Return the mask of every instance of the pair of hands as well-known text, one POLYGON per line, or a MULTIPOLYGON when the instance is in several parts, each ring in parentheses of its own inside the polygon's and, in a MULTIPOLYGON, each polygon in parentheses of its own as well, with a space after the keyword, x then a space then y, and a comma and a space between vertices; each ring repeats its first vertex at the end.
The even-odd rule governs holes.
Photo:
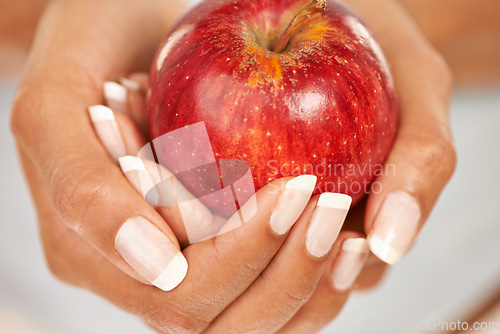
MULTIPOLYGON (((164 292, 150 285, 152 272, 140 273, 132 260, 118 251, 114 237, 129 218, 141 217, 162 231, 171 249, 179 249, 178 241, 169 224, 176 213, 150 207, 127 180, 114 159, 122 154, 135 154, 144 142, 140 130, 143 123, 144 79, 141 75, 131 76, 126 102, 109 100, 109 105, 126 113, 113 113, 119 136, 124 141, 121 150, 104 139, 97 127, 93 129, 87 110, 88 105, 103 103, 102 85, 105 81, 148 66, 154 51, 167 29, 185 9, 177 3, 154 0, 130 0, 125 7, 119 0, 55 1, 48 7, 43 17, 21 81, 12 116, 12 128, 17 140, 20 156, 35 203, 47 260, 52 271, 61 280, 93 291, 127 311, 137 315, 157 330, 168 332, 196 332, 205 331, 314 332, 333 319, 342 307, 349 293, 356 270, 340 285, 334 280, 364 259, 346 261, 342 255, 346 239, 361 240, 362 226, 369 236, 372 249, 386 262, 395 262, 412 244, 442 189, 453 172, 455 157, 447 112, 451 81, 447 67, 397 4, 390 0, 372 1, 359 0, 345 1, 374 31, 391 65, 401 105, 400 125, 398 137, 387 163, 397 166, 397 173, 380 176, 382 190, 354 209, 345 225, 359 230, 341 232, 327 255, 313 256, 307 246, 307 231, 316 210, 317 198, 312 199, 296 213, 301 216, 283 236, 274 233, 268 222, 275 204, 289 179, 275 181, 278 193, 265 186, 257 195, 259 210, 248 224, 212 239, 184 247, 182 253, 190 267, 184 281, 172 291, 164 292), (393 243, 387 238, 394 234, 393 243)), ((378 277, 367 267, 361 274, 362 285, 373 285, 378 277)))

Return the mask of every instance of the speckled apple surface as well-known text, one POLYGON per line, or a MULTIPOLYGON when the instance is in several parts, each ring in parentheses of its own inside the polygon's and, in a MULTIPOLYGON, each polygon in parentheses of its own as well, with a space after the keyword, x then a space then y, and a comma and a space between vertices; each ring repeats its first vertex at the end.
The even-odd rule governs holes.
MULTIPOLYGON (((276 45, 289 24, 307 1, 287 0, 265 0, 241 1, 216 0, 201 3, 188 13, 172 30, 159 49, 151 70, 149 108, 149 130, 152 138, 158 138, 174 130, 203 121, 206 127, 216 159, 237 159, 249 163, 257 190, 275 178, 311 173, 319 176, 315 194, 327 191, 340 192, 351 195, 355 202, 361 198, 381 168, 391 148, 397 129, 397 103, 389 68, 380 48, 370 32, 356 16, 337 2, 328 1, 324 12, 315 13, 291 32, 289 40, 283 52, 275 52, 276 45)), ((202 175, 186 172, 186 155, 191 159, 199 157, 201 167, 207 154, 194 148, 189 154, 178 154, 170 144, 155 148, 159 162, 177 173, 184 172, 178 177, 198 197, 206 196, 206 191, 220 185, 219 175, 202 175)), ((223 206, 209 201, 208 206, 224 212, 223 206)))
MULTIPOLYGON (((464 320, 490 298, 500 279, 500 244, 497 239, 500 234, 500 213, 498 209, 500 181, 498 174, 500 155, 492 153, 492 148, 499 147, 498 128, 500 121, 500 89, 455 92, 451 107, 451 119, 459 157, 456 173, 444 191, 420 238, 412 250, 391 272, 379 288, 371 292, 353 294, 340 316, 320 333, 373 334, 402 334, 399 325, 423 324, 436 318, 451 321, 464 320)), ((10 107, 18 84, 13 80, 0 84, 0 150, 4 157, 0 162, 3 189, 0 193, 0 209, 4 223, 0 225, 0 326, 5 333, 50 334, 102 334, 117 333, 124 334, 153 333, 148 327, 135 317, 120 310, 107 301, 92 293, 62 284, 51 275, 46 265, 39 236, 34 206, 28 192, 16 152, 14 140, 8 128, 10 107)))

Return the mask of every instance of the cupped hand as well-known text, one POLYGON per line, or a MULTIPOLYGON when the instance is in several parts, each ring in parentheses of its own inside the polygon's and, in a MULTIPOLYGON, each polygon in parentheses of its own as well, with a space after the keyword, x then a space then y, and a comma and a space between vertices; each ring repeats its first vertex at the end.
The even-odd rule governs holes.
MULTIPOLYGON (((126 7, 118 0, 97 1, 53 1, 42 19, 15 101, 12 117, 12 127, 25 173, 37 210, 44 249, 49 266, 55 275, 65 282, 91 290, 123 309, 137 315, 159 331, 170 332, 285 331, 322 326, 341 310, 367 254, 366 241, 359 233, 339 232, 350 202, 340 194, 328 194, 310 200, 315 178, 308 176, 280 179, 263 188, 235 217, 244 216, 244 210, 252 213, 242 226, 234 228, 230 218, 223 233, 181 249, 175 231, 175 224, 169 225, 175 214, 149 205, 133 186, 135 177, 150 170, 148 163, 130 157, 120 160, 125 176, 116 162, 117 158, 134 153, 145 143, 141 133, 127 116, 99 107, 88 116, 87 106, 103 104, 102 88, 105 81, 134 70, 146 67, 165 29, 163 13, 176 10, 174 2, 154 1, 129 1, 126 7), (101 145, 98 136, 115 133, 114 145, 101 145), (295 201, 291 208, 282 204, 286 199, 295 201)), ((107 102, 118 110, 123 100, 118 98, 107 102)), ((104 90, 109 94, 114 88, 108 84, 104 90)))
MULTIPOLYGON (((166 185, 157 181, 166 177, 174 178, 171 173, 154 162, 140 159, 135 156, 127 156, 119 159, 122 169, 133 187, 148 201, 149 186, 154 188, 160 198, 154 202, 169 203, 173 205, 155 205, 156 209, 169 225, 180 242, 186 246, 183 251, 192 271, 193 259, 204 265, 202 272, 188 276, 174 291, 182 290, 184 285, 191 285, 190 279, 202 279, 203 271, 210 276, 221 274, 219 265, 231 267, 238 263, 238 269, 227 276, 236 283, 243 278, 248 281, 236 294, 232 303, 213 319, 204 332, 286 332, 309 331, 320 328, 330 321, 342 308, 368 255, 368 246, 361 234, 350 231, 339 232, 351 200, 347 195, 327 193, 309 200, 316 179, 310 175, 281 179, 267 185, 246 203, 238 213, 229 218, 213 239, 208 235, 197 236, 202 240, 192 245, 186 234, 187 226, 196 225, 198 233, 211 232, 205 226, 220 225, 215 221, 224 219, 213 214, 199 200, 183 208, 178 199, 187 197, 179 193, 188 192, 177 180, 168 181, 166 185), (214 257, 210 245, 218 248, 214 257), (165 199, 173 195, 173 201, 165 199), (172 185, 181 185, 167 190, 172 185)), ((145 75, 135 74, 121 81, 128 89, 115 83, 105 83, 125 92, 124 103, 119 107, 126 115, 103 106, 91 106, 89 110, 97 135, 112 157, 117 148, 125 146, 128 154, 136 152, 126 144, 124 133, 131 133, 125 129, 136 125, 128 118, 144 112, 144 88, 138 90, 134 87, 145 86, 145 75), (115 128, 121 131, 99 131, 103 128, 115 128)), ((230 282, 224 282, 224 294, 233 294, 230 282)), ((211 293, 207 293, 202 298, 208 298, 211 293)), ((114 97, 108 97, 108 104, 114 97)), ((232 270, 224 267, 223 271, 232 270)))
MULTIPOLYGON (((364 257, 364 238, 353 232, 341 232, 333 247, 320 256, 307 247, 308 229, 313 223, 319 201, 314 199, 296 210, 298 221, 288 218, 284 235, 278 235, 268 222, 290 179, 278 180, 256 194, 258 209, 250 222, 216 237, 187 247, 182 252, 173 226, 168 225, 166 213, 151 207, 128 183, 114 160, 125 154, 131 154, 144 143, 141 135, 126 117, 115 116, 124 145, 108 153, 99 142, 86 113, 87 105, 103 103, 101 84, 124 73, 146 67, 165 29, 163 13, 177 8, 171 3, 148 1, 132 1, 125 7, 118 1, 54 1, 44 16, 20 86, 13 112, 12 123, 24 169, 36 204, 46 256, 52 271, 63 280, 93 291, 126 310, 139 316, 154 327, 167 332, 189 332, 230 330, 273 332, 312 332, 322 327, 336 315, 343 305, 364 257), (147 262, 129 244, 143 244, 152 238, 155 242, 147 250, 161 262, 147 262), (183 279, 182 283, 170 292, 163 292, 149 283, 169 291, 183 279), (171 263, 177 271, 166 270, 171 263), (177 274, 187 268, 187 275, 177 274)), ((396 173, 380 176, 383 191, 369 195, 365 223, 372 251, 387 263, 394 263, 408 250, 453 170, 455 159, 447 112, 451 81, 446 67, 400 8, 389 0, 376 2, 354 0, 346 2, 372 27, 392 67, 401 105, 401 119, 399 136, 387 164, 396 166, 396 173)))
POLYGON ((364 225, 364 231, 367 235, 372 253, 388 264, 395 264, 412 246, 444 187, 452 176, 456 163, 456 156, 448 112, 452 81, 450 71, 442 58, 433 48, 397 1, 387 0, 376 2, 365 0, 346 0, 342 1, 361 17, 373 31, 385 54, 393 74, 395 88, 399 96, 400 110, 400 122, 395 143, 381 176, 376 179, 377 185, 369 196, 366 203, 362 203, 355 209, 364 212, 364 218, 360 219, 360 215, 353 215, 352 227, 364 225))
MULTIPOLYGON (((375 191, 369 194, 366 204, 358 206, 356 210, 365 211, 363 224, 372 253, 388 264, 395 264, 412 246, 444 187, 452 176, 456 163, 456 156, 449 117, 449 105, 452 83, 450 71, 440 55, 436 52, 418 29, 409 16, 396 1, 388 0, 375 1, 365 0, 343 0, 343 2, 361 17, 373 31, 383 50, 390 66, 399 98, 400 110, 400 122, 396 139, 383 171, 376 180, 378 184, 375 191)), ((358 218, 355 223, 359 225, 362 220, 358 218)))

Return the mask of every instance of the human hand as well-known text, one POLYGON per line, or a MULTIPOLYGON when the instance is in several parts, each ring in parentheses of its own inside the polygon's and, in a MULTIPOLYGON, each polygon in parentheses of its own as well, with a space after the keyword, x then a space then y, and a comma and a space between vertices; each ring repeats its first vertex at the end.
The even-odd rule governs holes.
POLYGON ((364 226, 372 252, 385 262, 393 265, 409 250, 428 217, 443 188, 453 173, 456 162, 456 158, 448 112, 452 80, 449 70, 441 57, 430 45, 409 17, 396 1, 388 0, 375 1, 363 0, 344 0, 343 2, 361 17, 373 31, 383 50, 391 68, 400 105, 400 121, 397 138, 387 161, 382 175, 375 180, 380 183, 381 191, 369 194, 366 206, 358 206, 357 210, 365 210, 364 226))
POLYGON ((273 332, 284 328, 299 328, 324 325, 341 309, 366 255, 366 242, 362 236, 353 232, 342 232, 332 246, 344 218, 341 214, 328 224, 328 206, 340 201, 346 214, 346 202, 335 195, 309 200, 313 184, 310 177, 277 180, 256 194, 257 209, 250 220, 239 228, 185 248, 181 254, 177 239, 160 212, 145 202, 128 183, 115 162, 115 158, 141 147, 141 136, 128 119, 117 115, 117 126, 124 142, 110 157, 97 139, 86 112, 87 105, 103 103, 101 89, 103 81, 146 65, 162 34, 155 27, 160 26, 155 2, 130 1, 125 9, 119 1, 87 1, 54 1, 44 16, 17 95, 12 116, 12 128, 16 137, 20 156, 38 214, 41 235, 48 264, 56 276, 66 282, 91 290, 127 311, 137 315, 157 329, 167 332, 225 331, 231 329, 273 332), (275 203, 291 192, 298 201, 291 211, 275 210, 275 203), (327 231, 317 228, 324 225, 333 227, 327 231))
MULTIPOLYGON (((243 332, 251 331, 274 332, 284 325, 284 319, 290 319, 282 331, 290 331, 319 329, 332 319, 342 307, 366 258, 368 249, 365 240, 359 233, 349 232, 342 232, 335 243, 333 252, 326 258, 327 264, 322 276, 321 270, 315 274, 322 277, 319 281, 304 277, 305 264, 312 258, 323 257, 340 226, 335 220, 323 221, 319 224, 310 223, 306 230, 297 225, 303 218, 301 217, 278 252, 260 275, 264 281, 258 279, 208 326, 206 332, 218 332, 236 329, 243 332), (293 289, 295 298, 296 288, 305 284, 315 292, 310 296, 301 297, 301 302, 293 302, 304 306, 291 306, 289 298, 282 299, 279 292, 267 286, 266 280, 272 281, 271 287, 286 279, 286 286, 293 289), (324 235, 328 241, 311 241, 312 234, 324 235), (268 308, 262 314, 262 306, 271 304, 275 305, 268 308), (294 250, 295 254, 288 253, 287 249, 294 250)), ((146 199, 148 191, 143 186, 155 185, 161 203, 170 202, 161 197, 162 192, 168 195, 175 193, 175 199, 190 197, 178 194, 187 190, 181 185, 167 191, 165 188, 178 182, 158 183, 159 179, 172 176, 164 168, 151 161, 144 160, 132 166, 139 158, 127 156, 119 159, 126 176, 137 191, 146 199), (139 178, 151 180, 141 184, 139 178)), ((204 231, 206 225, 219 225, 213 222, 221 218, 214 216, 199 200, 187 207, 199 213, 180 212, 187 209, 176 202, 172 207, 156 205, 156 208, 178 237, 181 244, 188 245, 184 250, 184 254, 206 242, 203 241, 189 246, 189 241, 184 232, 189 229, 185 226, 196 225, 198 230, 204 231)), ((89 110, 98 136, 111 155, 120 147, 126 146, 124 134, 134 132, 126 129, 135 125, 121 112, 115 112, 103 106, 91 106, 89 110), (121 131, 102 131, 118 127, 121 131)), ((106 87, 114 87, 114 90, 104 89, 112 93, 106 100, 127 115, 144 115, 144 94, 147 84, 146 75, 134 74, 122 81, 129 89, 114 83, 106 83, 106 87), (114 96, 126 97, 120 104, 114 96)), ((257 193, 257 202, 248 201, 240 211, 225 224, 214 240, 216 244, 225 243, 226 234, 242 229, 257 222, 251 220, 243 225, 240 224, 240 217, 251 216, 263 208, 259 199, 263 197, 262 192, 274 193, 276 183, 272 183, 257 193)), ((265 235, 255 237, 244 230, 237 232, 239 245, 248 241, 257 242, 262 252, 269 243, 265 235)), ((325 199, 336 199, 334 203, 339 204, 349 199, 343 195, 326 193, 317 202, 321 206, 325 199)), ((275 225, 274 210, 271 219, 267 218, 261 223, 275 231, 287 231, 275 225)), ((282 201, 288 204, 288 208, 297 206, 286 194, 274 207, 279 208, 282 201)), ((328 217, 337 216, 338 210, 322 209, 328 217)), ((239 254, 238 246, 229 244, 228 248, 239 254)), ((313 221, 318 221, 321 211, 315 210, 313 221)), ((184 281, 175 291, 190 282, 184 281)), ((127 154, 135 154, 134 150, 127 149, 127 154)), ((235 242, 234 236, 230 236, 230 241, 235 242)), ((204 257, 203 253, 195 257, 204 257)), ((317 200, 315 197, 309 205, 317 200)), ((341 217, 345 214, 340 210, 341 217)))
MULTIPOLYGON (((135 289, 135 285, 118 285, 110 282, 122 279, 122 273, 109 265, 109 261, 82 239, 81 234, 92 244, 99 242, 94 237, 122 224, 117 216, 132 211, 145 212, 161 225, 160 219, 147 207, 135 197, 128 184, 118 177, 122 177, 116 167, 111 169, 112 159, 106 160, 104 150, 96 143, 83 111, 89 103, 101 103, 100 83, 104 80, 135 69, 134 64, 149 62, 130 47, 134 42, 152 50, 156 47, 157 40, 147 42, 144 36, 132 31, 130 21, 113 26, 108 19, 115 14, 115 7, 110 5, 106 10, 92 8, 96 3, 90 3, 68 10, 65 6, 76 6, 72 4, 55 3, 45 18, 18 95, 13 116, 13 129, 17 136, 22 160, 35 197, 40 219, 42 233, 49 263, 59 277, 69 282, 91 289, 154 324, 165 326, 175 324, 165 321, 168 311, 162 309, 152 320, 153 305, 151 295, 146 296, 135 289), (106 21, 110 24, 104 32, 120 42, 116 48, 101 44, 94 51, 95 41, 104 33, 102 29, 89 29, 83 34, 78 33, 80 40, 76 44, 72 37, 82 24, 61 19, 76 12, 86 14, 96 28, 96 22, 106 21), (107 203, 113 212, 100 215, 97 209, 89 216, 84 206, 91 203, 91 208, 106 207, 100 203, 107 203), (120 27, 134 37, 124 41, 113 30, 120 27), (89 183, 77 178, 90 170, 93 174, 85 176, 86 180, 96 179, 89 183), (60 25, 70 28, 66 31, 54 33, 60 25), (100 220, 108 222, 105 227, 91 222, 100 220), (127 201, 121 202, 121 198, 114 198, 116 193, 122 194, 127 201), (119 63, 109 64, 109 59, 120 59, 119 63), (64 223, 74 227, 78 234, 68 229, 64 223), (96 12, 101 13, 102 17, 95 18, 96 12), (73 186, 68 189, 66 179, 73 186), (134 291, 134 296, 124 293, 134 291), (36 134, 34 123, 39 128, 36 134), (69 123, 77 128, 68 128, 69 123), (92 199, 94 192, 99 197, 92 199), (85 187, 77 189, 79 183, 85 187), (85 56, 74 59, 79 54, 85 56), (149 310, 145 310, 146 305, 150 305, 149 310), (50 43, 43 42, 44 38, 50 43)), ((319 320, 315 326, 311 321, 301 323, 309 330, 317 329, 326 323, 339 308, 333 307, 327 312, 313 312, 319 320)), ((323 305, 342 304, 342 298, 331 298, 332 294, 322 294, 320 301, 323 305)), ((439 92, 426 88, 436 100, 417 101, 421 107, 431 103, 439 107, 439 92)), ((118 266, 123 266, 122 270, 139 280, 143 280, 124 262, 119 257, 118 266)), ((379 38, 392 65, 397 63, 387 50, 391 37, 385 43, 379 38)), ((110 254, 114 252, 113 239, 105 241, 110 254)), ((414 73, 423 87, 429 85, 426 79, 414 73)), ((404 80, 395 73, 398 90, 404 80)), ((428 201, 432 204, 437 196, 436 192, 428 201)), ((303 307, 296 316, 303 314, 307 307, 303 307)), ((399 70, 406 68, 403 62, 398 66, 399 70)), ((376 29, 372 26, 378 36, 383 29, 376 29)), ((439 62, 433 61, 434 66, 440 67, 439 62)), ((428 137, 427 145, 434 145, 428 137)), ((148 15, 149 22, 155 15, 148 15)), ((436 57, 431 51, 430 58, 436 57)), ((292 328, 298 328, 290 322, 292 328)), ((410 89, 407 95, 412 96, 410 89)))
MULTIPOLYGON (((394 264, 409 250, 430 213, 440 193, 452 175, 456 163, 456 159, 448 114, 448 107, 452 82, 449 70, 441 57, 432 47, 397 1, 387 0, 375 3, 365 0, 345 0, 345 4, 351 7, 373 30, 391 66, 400 104, 400 116, 399 133, 382 175, 377 180, 380 190, 369 195, 366 205, 359 205, 357 210, 365 210, 364 226, 373 253, 388 264, 394 264)), ((359 219, 354 224, 361 225, 359 219)))

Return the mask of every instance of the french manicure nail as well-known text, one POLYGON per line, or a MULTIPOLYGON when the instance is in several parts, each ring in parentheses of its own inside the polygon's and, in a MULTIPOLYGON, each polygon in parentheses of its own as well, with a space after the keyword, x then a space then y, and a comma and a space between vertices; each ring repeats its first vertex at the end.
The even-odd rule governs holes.
POLYGON ((121 85, 130 90, 135 91, 139 91, 140 89, 140 83, 132 79, 125 77, 121 77, 120 80, 119 79, 121 85))
POLYGON ((118 159, 120 166, 123 172, 129 181, 134 187, 145 199, 148 203, 154 206, 158 205, 159 201, 159 196, 158 191, 154 183, 150 177, 147 171, 143 162, 140 158, 133 156, 125 156, 118 159))
POLYGON ((408 250, 411 246, 416 236, 421 215, 420 207, 414 197, 407 193, 402 191, 393 191, 387 196, 374 222, 372 230, 367 238, 372 252, 383 261, 391 265, 395 264, 408 250))
POLYGON ((125 87, 115 82, 108 81, 103 83, 103 91, 106 103, 109 107, 115 111, 125 113, 127 112, 127 91, 125 87))
POLYGON ((338 193, 322 193, 319 198, 308 228, 306 234, 306 247, 310 254, 316 257, 321 257, 329 252, 340 231, 352 201, 350 196, 338 193))
POLYGON ((113 112, 110 108, 100 105, 99 105, 89 107, 88 111, 95 130, 99 138, 106 149, 113 159, 117 161, 119 157, 125 155, 126 151, 124 141, 119 129, 113 112))
POLYGON ((332 285, 333 285, 335 289, 342 291, 350 289, 353 285, 360 273, 363 267, 369 253, 369 247, 365 238, 350 238, 343 241, 342 247, 334 264, 332 269, 331 276, 332 285))
POLYGON ((289 231, 292 226, 301 215, 311 196, 315 186, 317 178, 313 175, 302 175, 292 179, 286 183, 284 191, 280 195, 277 203, 272 212, 269 223, 271 227, 277 235, 282 235, 289 231))
POLYGON ((149 221, 143 217, 137 216, 129 219, 122 225, 117 234, 115 240, 115 245, 116 249, 122 257, 136 272, 161 290, 166 291, 170 291, 180 284, 186 275, 188 267, 187 261, 174 243, 167 238, 168 237, 149 221))

